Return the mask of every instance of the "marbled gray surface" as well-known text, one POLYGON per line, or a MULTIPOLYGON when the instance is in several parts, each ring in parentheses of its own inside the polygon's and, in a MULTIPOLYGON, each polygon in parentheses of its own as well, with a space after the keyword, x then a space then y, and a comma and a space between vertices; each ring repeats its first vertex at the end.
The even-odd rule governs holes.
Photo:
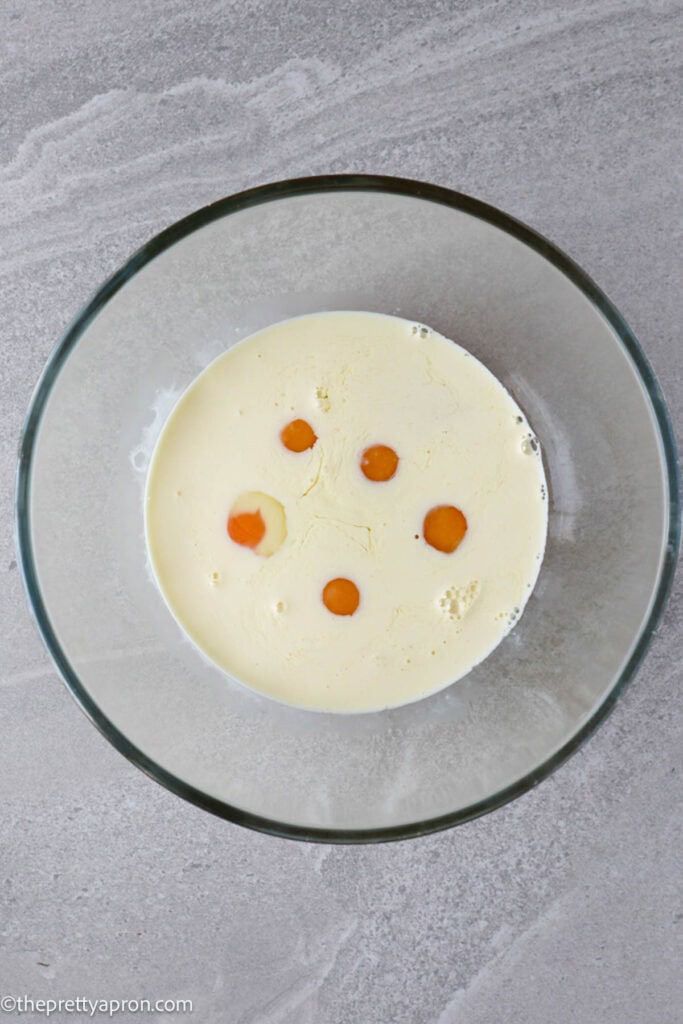
POLYGON ((16 566, 11 524, 17 438, 31 390, 51 347, 92 290, 152 233, 199 206, 238 189, 290 175, 357 170, 417 177, 461 189, 505 208, 559 242, 598 280, 626 316, 647 350, 680 431, 683 393, 680 335, 680 58, 683 21, 677 0, 417 2, 237 2, 6 0, 0 11, 0 273, 1 502, 0 995, 192 998, 195 1021, 240 1024, 677 1024, 683 1004, 681 960, 681 584, 676 590, 644 666, 609 720, 580 753, 536 790, 487 818, 424 840, 365 848, 313 847, 248 833, 188 806, 134 770, 87 722, 58 680, 31 622, 16 566))

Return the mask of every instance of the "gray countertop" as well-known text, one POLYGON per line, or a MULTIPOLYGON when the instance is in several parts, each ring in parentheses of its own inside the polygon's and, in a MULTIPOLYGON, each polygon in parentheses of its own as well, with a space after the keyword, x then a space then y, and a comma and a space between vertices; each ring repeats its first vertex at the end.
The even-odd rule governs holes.
MULTIPOLYGON (((540 787, 486 818, 429 838, 376 847, 316 847, 248 833, 184 803, 131 767, 88 723, 59 681, 30 619, 17 567, 11 525, 17 439, 31 390, 55 340, 95 287, 150 235, 210 200, 268 180, 322 172, 363 171, 426 179, 478 196, 528 222, 563 247, 601 284, 635 329, 659 378, 678 428, 683 414, 683 356, 680 340, 680 59, 683 16, 677 0, 608 0, 350 3, 119 0, 115 3, 6 0, 0 12, 0 386, 1 390, 0 675, 0 996, 193 999, 195 1021, 237 1024, 674 1024, 681 1020, 681 721, 682 590, 679 582, 644 664, 611 717, 583 749, 540 787)), ((117 1020, 158 1019, 122 1012, 117 1020)))

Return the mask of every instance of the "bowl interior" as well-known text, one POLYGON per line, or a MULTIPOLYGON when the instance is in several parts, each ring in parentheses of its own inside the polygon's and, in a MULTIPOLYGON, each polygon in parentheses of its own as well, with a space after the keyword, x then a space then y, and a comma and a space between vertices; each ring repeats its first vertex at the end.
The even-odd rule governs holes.
POLYGON ((646 384, 609 311, 551 247, 489 208, 449 193, 369 183, 352 187, 270 188, 245 201, 226 201, 161 237, 138 255, 77 322, 43 378, 28 424, 20 484, 20 535, 26 577, 41 627, 63 673, 83 706, 120 748, 160 780, 227 817, 284 833, 344 839, 405 835, 457 821, 495 805, 539 779, 577 743, 606 708, 638 656, 666 581, 672 490, 656 386, 646 384), (469 349, 498 376, 526 412, 542 443, 549 485, 549 539, 539 582, 519 623, 494 654, 462 681, 419 704, 376 714, 339 716, 290 709, 248 691, 202 659, 176 626, 150 577, 143 533, 142 494, 152 445, 177 396, 215 356, 254 330, 293 315, 337 308, 391 313, 429 324, 469 349))

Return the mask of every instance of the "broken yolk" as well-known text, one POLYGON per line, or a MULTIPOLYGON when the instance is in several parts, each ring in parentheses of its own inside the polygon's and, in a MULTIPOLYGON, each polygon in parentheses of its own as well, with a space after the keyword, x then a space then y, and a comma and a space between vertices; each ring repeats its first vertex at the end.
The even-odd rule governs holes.
POLYGON ((335 578, 327 583, 323 589, 322 594, 323 603, 329 611, 336 615, 346 616, 353 615, 360 603, 360 597, 358 588, 351 580, 344 578, 335 578))
POLYGON ((286 425, 281 431, 280 436, 283 446, 290 451, 297 453, 305 451, 313 447, 317 440, 317 436, 308 422, 302 419, 295 419, 286 425))
POLYGON ((456 507, 451 505, 441 505, 433 508, 426 514, 423 524, 423 536, 427 544, 444 553, 452 553, 459 545, 465 536, 468 526, 466 518, 462 512, 456 507))
POLYGON ((233 502, 228 514, 227 531, 230 538, 237 544, 253 551, 256 555, 267 558, 273 555, 284 542, 287 536, 286 514, 283 505, 271 495, 258 491, 241 493, 233 502))
POLYGON ((390 480, 395 474, 399 463, 399 457, 393 449, 385 445, 374 445, 364 450, 361 459, 361 469, 366 478, 375 482, 382 482, 390 480))
POLYGON ((260 511, 244 512, 229 516, 227 524, 227 530, 230 537, 236 544, 255 549, 263 539, 266 531, 266 526, 260 511))

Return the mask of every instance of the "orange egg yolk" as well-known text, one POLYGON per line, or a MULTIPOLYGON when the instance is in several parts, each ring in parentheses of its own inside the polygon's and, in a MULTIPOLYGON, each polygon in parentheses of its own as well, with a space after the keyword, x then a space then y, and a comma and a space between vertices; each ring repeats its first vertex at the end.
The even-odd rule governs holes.
POLYGON ((466 534, 468 524, 465 516, 457 507, 450 505, 441 505, 433 508, 425 515, 423 526, 423 536, 427 544, 444 553, 451 553, 456 550, 466 534))
POLYGON ((308 422, 302 419, 294 419, 283 428, 280 435, 283 446, 290 451, 298 453, 311 449, 315 444, 317 440, 317 436, 308 422))
POLYGON ((358 588, 352 581, 345 578, 335 578, 326 584, 322 592, 322 600, 327 609, 335 615, 346 616, 353 615, 360 603, 360 597, 358 588))
POLYGON ((385 445, 374 445, 364 450, 361 459, 361 469, 366 478, 374 482, 382 482, 390 480, 395 474, 399 463, 399 457, 393 449, 385 445))
POLYGON ((254 512, 244 512, 232 515, 228 518, 227 529, 230 538, 239 545, 255 549, 263 539, 267 528, 259 510, 254 512))

